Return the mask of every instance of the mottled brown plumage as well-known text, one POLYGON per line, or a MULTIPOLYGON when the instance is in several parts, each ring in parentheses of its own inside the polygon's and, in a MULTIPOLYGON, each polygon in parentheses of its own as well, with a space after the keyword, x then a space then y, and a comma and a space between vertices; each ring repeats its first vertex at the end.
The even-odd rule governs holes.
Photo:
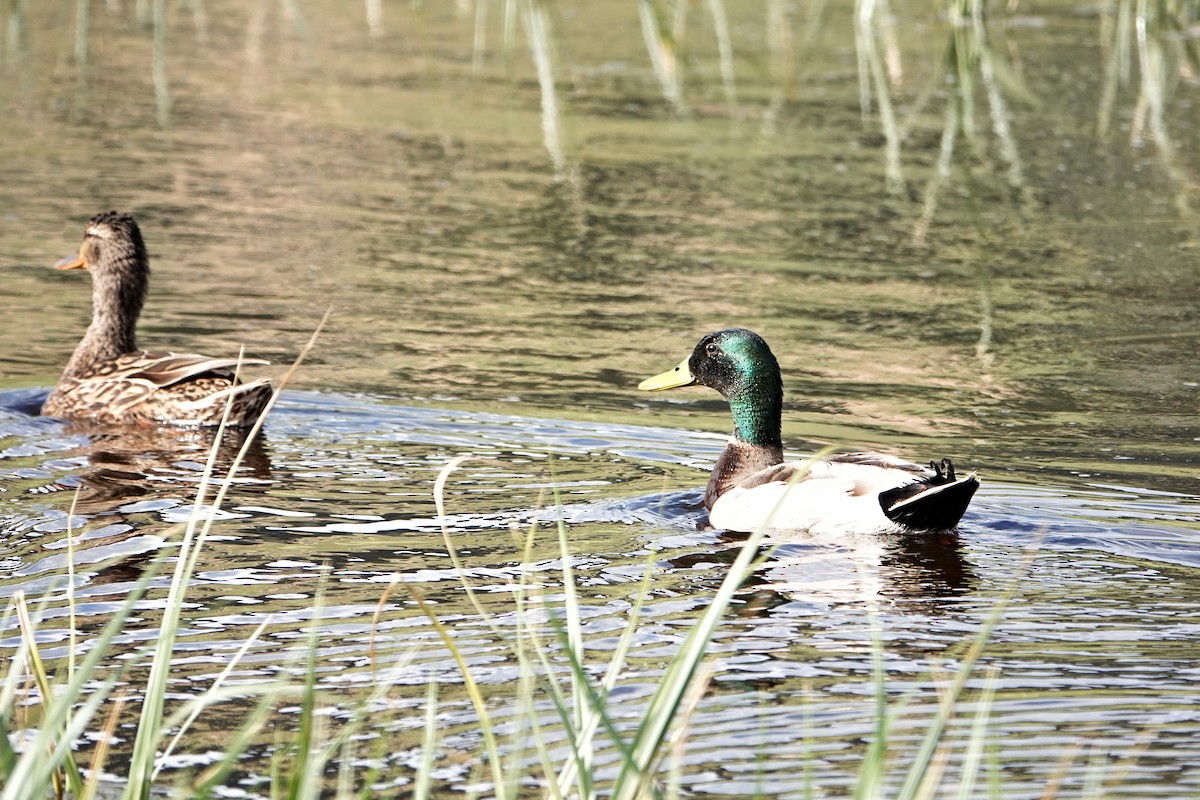
MULTIPOLYGON (((200 355, 137 351, 135 329, 145 299, 149 278, 149 261, 138 226, 131 216, 111 211, 91 218, 77 256, 59 263, 59 269, 88 269, 93 278, 93 319, 65 369, 62 377, 43 405, 43 415, 110 424, 205 426, 220 424, 227 404, 232 402, 228 424, 238 427, 252 425, 263 411, 272 393, 266 378, 244 383, 235 377, 238 358, 212 358, 200 355)), ((260 359, 243 359, 241 364, 266 364, 260 359)))

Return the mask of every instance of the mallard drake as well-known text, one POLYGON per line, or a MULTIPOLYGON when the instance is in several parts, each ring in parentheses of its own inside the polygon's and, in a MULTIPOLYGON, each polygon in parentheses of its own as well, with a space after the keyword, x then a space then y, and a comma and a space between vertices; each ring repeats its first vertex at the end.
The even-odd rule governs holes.
POLYGON ((870 453, 851 453, 819 460, 784 462, 781 438, 782 382, 778 362, 763 338, 748 329, 727 329, 704 336, 687 359, 673 369, 643 381, 638 389, 652 391, 699 384, 715 389, 730 403, 735 432, 715 465, 704 496, 712 527, 736 531, 753 531, 765 524, 771 529, 805 531, 820 534, 949 531, 956 527, 980 483, 973 473, 959 478, 949 458, 931 464, 929 469, 894 457, 870 453))
POLYGON ((134 331, 146 296, 150 272, 147 252, 139 228, 131 215, 110 211, 91 217, 77 255, 57 263, 59 270, 87 269, 93 280, 93 319, 67 365, 61 378, 42 406, 43 415, 98 423, 191 426, 211 426, 220 424, 227 403, 233 403, 228 424, 237 427, 251 426, 263 411, 272 393, 266 378, 242 383, 234 374, 238 365, 269 363, 258 359, 214 358, 201 355, 138 351, 134 331))

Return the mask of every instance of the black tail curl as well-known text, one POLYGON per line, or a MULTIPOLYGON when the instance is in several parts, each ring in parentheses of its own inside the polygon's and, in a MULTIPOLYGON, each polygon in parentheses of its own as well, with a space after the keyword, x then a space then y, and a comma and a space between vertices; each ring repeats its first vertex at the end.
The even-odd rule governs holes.
POLYGON ((940 463, 931 461, 930 466, 935 474, 917 481, 879 493, 879 502, 884 514, 892 521, 915 531, 941 531, 952 530, 962 518, 979 484, 978 479, 972 474, 962 479, 957 478, 951 459, 943 458, 940 463))

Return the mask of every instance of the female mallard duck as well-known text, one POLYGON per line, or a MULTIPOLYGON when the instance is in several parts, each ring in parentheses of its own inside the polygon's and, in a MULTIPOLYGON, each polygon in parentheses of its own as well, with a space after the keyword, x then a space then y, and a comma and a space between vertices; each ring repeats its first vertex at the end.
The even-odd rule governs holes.
POLYGON ((980 482, 973 474, 958 478, 948 458, 925 468, 884 454, 854 453, 808 462, 784 462, 781 438, 782 382, 777 360, 761 336, 744 329, 728 329, 704 336, 687 359, 671 370, 641 382, 638 389, 654 391, 699 384, 716 389, 729 402, 735 424, 733 436, 714 467, 704 498, 714 528, 751 532, 766 524, 770 529, 833 533, 927 532, 952 530, 961 518, 980 482))
POLYGON ((209 426, 220 424, 227 404, 232 404, 227 425, 242 427, 252 425, 263 411, 272 394, 267 379, 242 383, 234 373, 239 364, 266 364, 261 360, 213 358, 199 355, 138 351, 134 331, 146 296, 150 270, 147 253, 138 227, 132 216, 111 211, 92 217, 77 255, 56 264, 60 270, 88 269, 93 279, 93 319, 67 365, 62 377, 42 406, 43 415, 110 424, 209 426))

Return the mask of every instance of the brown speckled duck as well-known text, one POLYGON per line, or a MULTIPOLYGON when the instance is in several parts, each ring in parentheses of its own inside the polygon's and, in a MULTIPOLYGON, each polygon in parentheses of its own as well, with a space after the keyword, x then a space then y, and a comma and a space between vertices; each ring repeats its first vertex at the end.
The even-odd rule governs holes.
MULTIPOLYGON (((139 229, 132 216, 112 211, 95 215, 88 223, 78 254, 55 265, 61 270, 88 269, 93 279, 93 320, 74 352, 60 380, 42 406, 43 415, 106 424, 213 426, 220 424, 226 405, 232 402, 228 424, 237 427, 251 426, 262 413, 272 394, 267 379, 242 382, 235 377, 238 358, 213 358, 201 355, 138 351, 134 330, 146 297, 150 270, 146 249, 139 229)), ((266 364, 258 359, 242 359, 241 364, 266 364)))

